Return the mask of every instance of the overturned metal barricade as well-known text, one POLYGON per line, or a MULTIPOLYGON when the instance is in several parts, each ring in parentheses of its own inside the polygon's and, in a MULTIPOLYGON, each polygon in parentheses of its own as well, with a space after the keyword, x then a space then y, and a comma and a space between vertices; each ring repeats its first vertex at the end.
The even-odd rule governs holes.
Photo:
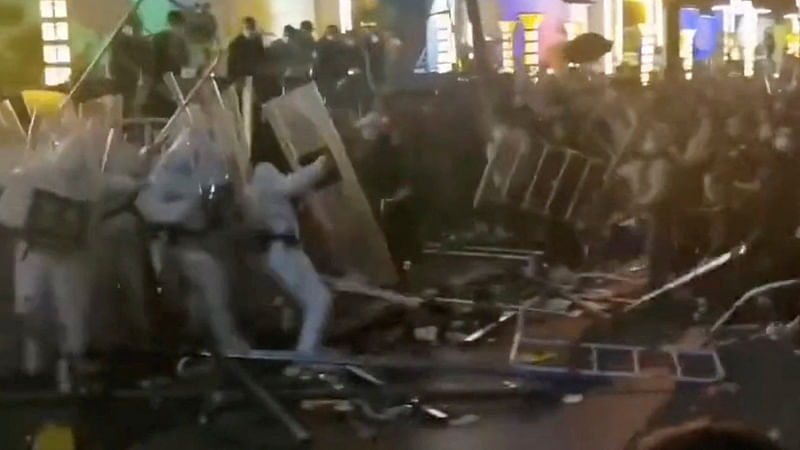
POLYGON ((599 343, 578 343, 556 339, 544 339, 526 336, 526 313, 533 300, 522 305, 518 313, 515 333, 509 356, 509 365, 522 371, 534 373, 549 373, 594 378, 634 378, 667 377, 679 382, 698 383, 713 383, 724 380, 726 373, 716 350, 683 350, 670 346, 651 348, 640 346, 599 343))
POLYGON ((490 204, 516 205, 523 210, 552 219, 569 223, 578 220, 581 209, 603 185, 603 179, 608 166, 606 161, 588 157, 574 150, 539 142, 531 142, 524 129, 497 129, 488 150, 488 161, 472 205, 476 208, 490 204))
MULTIPOLYGON (((532 177, 529 172, 511 175, 525 180, 526 176, 529 180, 522 202, 522 209, 558 220, 569 222, 575 220, 579 208, 591 199, 591 195, 599 190, 602 185, 606 164, 602 161, 589 158, 574 150, 549 146, 545 146, 536 151, 531 152, 531 162, 536 161, 532 177)), ((525 165, 520 165, 520 169, 525 169, 525 165)))

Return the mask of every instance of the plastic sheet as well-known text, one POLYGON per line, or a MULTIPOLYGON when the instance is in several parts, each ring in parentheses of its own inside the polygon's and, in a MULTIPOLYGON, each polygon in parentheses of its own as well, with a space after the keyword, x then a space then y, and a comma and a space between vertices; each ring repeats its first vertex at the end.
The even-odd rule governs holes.
MULTIPOLYGON (((33 201, 37 196, 36 192, 47 192, 61 198, 79 202, 93 202, 100 196, 102 188, 102 181, 99 166, 100 153, 97 140, 101 129, 89 129, 79 126, 63 138, 55 136, 47 146, 48 148, 29 155, 11 174, 6 188, 0 200, 0 223, 7 227, 21 229, 25 227, 33 201)), ((38 199, 48 197, 39 195, 38 199)))
MULTIPOLYGON (((312 255, 323 255, 344 270, 362 275, 374 284, 385 285, 395 283, 397 276, 385 239, 356 176, 341 139, 314 83, 296 89, 282 97, 272 100, 265 105, 264 112, 274 129, 286 157, 294 170, 298 169, 309 156, 329 151, 336 164, 341 181, 321 189, 308 198, 310 209, 321 230, 322 238, 307 240, 306 245, 312 255), (328 247, 320 248, 322 243, 328 247)), ((313 224, 305 220, 302 224, 306 231, 313 230, 313 224)))

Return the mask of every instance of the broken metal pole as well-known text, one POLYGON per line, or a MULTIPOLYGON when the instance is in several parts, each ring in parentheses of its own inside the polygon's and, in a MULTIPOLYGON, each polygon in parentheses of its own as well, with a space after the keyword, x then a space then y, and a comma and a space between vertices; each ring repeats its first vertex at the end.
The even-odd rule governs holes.
POLYGON ((792 279, 769 283, 758 287, 751 290, 746 293, 733 304, 712 326, 709 331, 709 336, 711 336, 723 325, 727 322, 736 311, 751 299, 766 292, 780 288, 800 285, 800 279, 792 279))
POLYGON ((684 285, 694 280, 699 277, 715 270, 727 264, 736 256, 744 254, 747 250, 747 246, 743 245, 715 258, 707 263, 703 264, 682 276, 651 292, 640 298, 634 303, 627 307, 624 311, 628 312, 641 306, 666 293, 684 285))

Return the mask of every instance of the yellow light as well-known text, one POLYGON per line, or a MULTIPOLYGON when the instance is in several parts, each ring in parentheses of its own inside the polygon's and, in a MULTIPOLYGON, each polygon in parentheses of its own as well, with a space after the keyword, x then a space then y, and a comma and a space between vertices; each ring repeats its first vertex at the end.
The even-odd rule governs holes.
POLYGON ((524 64, 527 66, 535 66, 539 64, 539 58, 537 54, 526 54, 524 57, 524 64))
POLYGON ((526 31, 527 30, 533 30, 537 28, 541 23, 544 17, 542 14, 520 14, 519 19, 526 31))
POLYGON ((503 34, 512 34, 514 31, 516 27, 517 22, 515 21, 499 21, 499 25, 500 29, 503 34))

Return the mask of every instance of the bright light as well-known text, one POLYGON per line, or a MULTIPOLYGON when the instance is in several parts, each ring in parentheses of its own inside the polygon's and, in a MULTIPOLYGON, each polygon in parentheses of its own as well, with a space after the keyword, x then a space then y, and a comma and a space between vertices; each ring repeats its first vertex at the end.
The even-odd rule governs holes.
MULTIPOLYGON (((603 11, 603 29, 602 33, 605 38, 614 43, 613 18, 612 4, 608 1, 606 1, 601 4, 603 11)), ((608 75, 612 75, 614 72, 614 52, 612 51, 605 55, 603 59, 604 61, 604 72, 608 75)))
POLYGON ((67 7, 66 0, 41 0, 40 3, 40 12, 42 18, 67 18, 67 7))
POLYGON ((353 29, 352 12, 352 0, 339 0, 339 17, 341 28, 343 32, 351 31, 353 29))
POLYGON ((46 22, 42 24, 42 39, 45 41, 67 41, 69 38, 69 28, 67 22, 46 22))
POLYGON ((68 82, 70 78, 71 74, 71 69, 67 67, 45 67, 45 84, 48 86, 56 86, 68 82))
POLYGON ((520 14, 518 18, 523 25, 524 31, 523 35, 524 45, 524 49, 523 64, 525 65, 529 75, 536 75, 540 61, 539 56, 539 36, 538 29, 544 17, 540 14, 520 14))
POLYGON ((451 72, 456 61, 455 40, 451 18, 449 13, 445 13, 434 16, 436 26, 437 48, 437 72, 442 73, 451 72))
POLYGON ((71 62, 71 51, 69 45, 69 26, 67 20, 67 0, 41 0, 39 4, 42 21, 41 26, 41 36, 44 43, 42 47, 42 55, 45 65, 44 74, 44 83, 48 86, 54 86, 69 83, 72 72, 69 66, 71 62))
POLYGON ((71 61, 70 49, 68 45, 60 44, 58 45, 44 45, 43 50, 44 62, 50 64, 69 64, 71 61))

